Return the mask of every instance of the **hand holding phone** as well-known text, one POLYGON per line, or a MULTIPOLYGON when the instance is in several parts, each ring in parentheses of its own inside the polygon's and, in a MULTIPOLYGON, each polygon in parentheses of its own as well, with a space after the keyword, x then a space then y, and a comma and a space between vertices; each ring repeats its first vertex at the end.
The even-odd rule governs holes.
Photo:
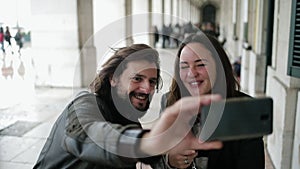
POLYGON ((270 97, 256 98, 245 97, 241 98, 233 98, 217 102, 213 102, 210 106, 205 106, 201 109, 200 122, 200 132, 198 137, 203 141, 218 140, 222 141, 258 137, 273 133, 272 132, 273 106, 273 101, 270 97))

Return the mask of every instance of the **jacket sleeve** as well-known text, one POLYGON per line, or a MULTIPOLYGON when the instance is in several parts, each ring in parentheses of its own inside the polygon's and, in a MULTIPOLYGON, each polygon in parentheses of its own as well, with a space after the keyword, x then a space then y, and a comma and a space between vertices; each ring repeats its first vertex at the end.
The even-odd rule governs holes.
POLYGON ((67 114, 66 115, 66 125, 65 129, 66 135, 63 144, 64 149, 81 160, 90 162, 99 165, 113 166, 114 168, 130 166, 134 166, 140 153, 136 148, 139 143, 139 139, 145 131, 139 128, 135 125, 122 126, 122 125, 110 123, 104 120, 97 105, 96 99, 91 93, 77 98, 69 105, 67 114), (129 150, 126 152, 123 150, 129 150))

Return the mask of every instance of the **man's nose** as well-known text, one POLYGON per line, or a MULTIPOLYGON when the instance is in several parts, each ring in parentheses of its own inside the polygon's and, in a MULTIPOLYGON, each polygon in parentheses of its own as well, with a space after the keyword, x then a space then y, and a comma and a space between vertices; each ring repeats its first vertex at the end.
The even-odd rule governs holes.
POLYGON ((152 91, 150 90, 153 90, 151 85, 149 81, 144 81, 141 83, 141 87, 140 87, 142 91, 146 93, 147 94, 148 94, 152 91))

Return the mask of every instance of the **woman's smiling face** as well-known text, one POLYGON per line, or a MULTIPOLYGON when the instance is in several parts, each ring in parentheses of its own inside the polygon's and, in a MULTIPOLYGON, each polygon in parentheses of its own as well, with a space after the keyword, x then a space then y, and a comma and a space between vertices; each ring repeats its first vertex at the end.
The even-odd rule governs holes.
POLYGON ((211 52, 203 45, 199 43, 188 43, 182 50, 180 56, 179 64, 180 78, 185 86, 192 96, 196 96, 205 94, 210 93, 215 83, 216 79, 216 64, 214 60, 211 52))

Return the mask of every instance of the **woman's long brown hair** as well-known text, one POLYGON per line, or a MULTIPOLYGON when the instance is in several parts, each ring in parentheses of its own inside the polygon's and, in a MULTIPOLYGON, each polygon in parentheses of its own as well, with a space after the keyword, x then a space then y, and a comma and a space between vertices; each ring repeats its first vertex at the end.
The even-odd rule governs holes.
POLYGON ((182 50, 187 44, 192 43, 199 43, 203 45, 211 52, 215 62, 216 62, 217 76, 215 84, 212 89, 212 93, 216 93, 220 94, 225 98, 233 97, 235 90, 239 90, 239 84, 234 75, 231 64, 227 55, 225 51, 221 45, 218 40, 211 36, 203 33, 199 34, 192 34, 183 40, 179 48, 175 62, 174 75, 170 88, 169 94, 167 98, 167 107, 173 104, 182 97, 191 96, 187 89, 184 85, 180 78, 179 71, 179 62, 182 50))

